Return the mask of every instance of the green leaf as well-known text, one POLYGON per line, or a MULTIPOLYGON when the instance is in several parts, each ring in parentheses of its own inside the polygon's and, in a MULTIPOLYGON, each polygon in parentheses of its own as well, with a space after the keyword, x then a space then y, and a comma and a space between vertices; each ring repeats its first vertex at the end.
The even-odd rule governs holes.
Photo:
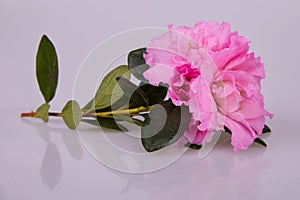
POLYGON ((201 149, 202 145, 199 145, 188 142, 188 143, 185 144, 184 146, 185 146, 192 149, 197 150, 201 149))
POLYGON ((149 82, 144 78, 143 74, 149 67, 145 62, 144 56, 143 56, 146 52, 146 48, 142 48, 140 49, 139 49, 132 51, 128 54, 128 66, 132 74, 138 79, 144 82, 149 82))
POLYGON ((50 107, 51 106, 47 103, 45 103, 41 105, 36 111, 34 115, 35 118, 39 118, 43 120, 44 122, 48 122, 49 116, 48 112, 50 107))
POLYGON ((267 147, 267 145, 262 139, 258 138, 257 137, 254 141, 254 143, 256 143, 262 145, 263 147, 267 147))
POLYGON ((66 125, 71 129, 76 129, 78 126, 82 118, 82 112, 79 105, 76 101, 70 100, 70 102, 69 100, 63 109, 62 112, 62 117, 66 125))
POLYGON ((124 92, 126 96, 130 99, 130 103, 134 103, 135 106, 142 106, 147 107, 148 105, 148 100, 147 96, 143 90, 142 90, 137 86, 131 82, 129 80, 122 77, 117 77, 117 80, 119 85, 124 92))
POLYGON ((143 91, 144 91, 148 99, 149 104, 150 106, 156 104, 157 104, 164 100, 166 96, 168 89, 167 87, 163 86, 155 86, 148 84, 141 83, 140 87, 139 88, 143 91))
MULTIPOLYGON (((164 86, 159 86, 157 87, 149 84, 145 84, 143 83, 138 86, 134 85, 134 86, 139 88, 135 88, 131 89, 136 91, 134 95, 133 93, 131 100, 128 94, 132 94, 130 92, 125 95, 125 94, 117 101, 112 105, 105 108, 96 110, 96 112, 102 112, 116 110, 122 107, 130 108, 134 108, 142 105, 146 105, 144 100, 143 99, 147 99, 148 103, 149 106, 160 103, 161 102, 165 99, 168 88, 164 86), (134 97, 139 94, 137 93, 143 93, 138 96, 142 96, 142 101, 137 101, 136 97, 135 99, 134 97), (145 96, 146 93, 146 98, 145 96)), ((125 89, 123 88, 123 90, 127 90, 125 89)))
POLYGON ((116 110, 122 107, 125 107, 126 103, 127 105, 129 101, 128 97, 124 94, 120 99, 113 104, 105 108, 95 110, 95 112, 105 112, 109 111, 116 110))
POLYGON ((266 125, 264 125, 264 127, 262 131, 263 135, 265 133, 267 133, 271 132, 271 128, 266 125))
POLYGON ((127 65, 121 65, 107 74, 102 81, 97 91, 95 97, 81 110, 87 113, 95 110, 107 108, 116 102, 122 97, 124 93, 118 84, 116 78, 119 77, 123 77, 129 79, 130 79, 130 72, 127 65))
POLYGON ((90 124, 96 126, 100 127, 98 126, 100 126, 98 120, 94 119, 82 119, 81 121, 85 123, 90 124))
POLYGON ((51 42, 46 35, 43 35, 40 42, 36 58, 36 75, 40 90, 46 102, 48 103, 52 100, 55 95, 58 79, 58 61, 56 51, 54 46, 51 42))
POLYGON ((224 126, 224 127, 225 131, 224 132, 231 134, 233 133, 231 131, 228 127, 224 126))
POLYGON ((138 126, 142 126, 143 125, 143 121, 140 120, 132 117, 129 115, 114 115, 114 119, 117 120, 129 122, 134 124, 138 126))
POLYGON ((145 117, 145 119, 141 131, 142 139, 142 144, 146 151, 151 152, 155 151, 170 145, 177 141, 184 133, 187 128, 191 118, 188 107, 183 105, 179 107, 174 105, 171 101, 167 101, 157 104, 150 110, 149 117, 145 117))
POLYGON ((113 118, 99 118, 98 116, 97 120, 95 119, 82 119, 83 122, 96 126, 101 126, 101 127, 119 131, 126 132, 128 131, 128 129, 122 125, 117 123, 113 118))
POLYGON ((102 127, 106 128, 120 131, 124 132, 128 132, 128 129, 122 125, 118 124, 115 120, 116 119, 110 118, 100 118, 98 117, 97 119, 101 127, 102 127))

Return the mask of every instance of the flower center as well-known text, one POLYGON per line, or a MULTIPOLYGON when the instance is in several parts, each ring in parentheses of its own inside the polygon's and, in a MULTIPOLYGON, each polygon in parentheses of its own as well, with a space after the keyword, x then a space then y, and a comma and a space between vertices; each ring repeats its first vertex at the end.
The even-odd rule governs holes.
POLYGON ((200 75, 200 74, 198 70, 191 67, 191 64, 185 64, 183 65, 175 68, 175 70, 188 82, 190 82, 194 79, 200 75))

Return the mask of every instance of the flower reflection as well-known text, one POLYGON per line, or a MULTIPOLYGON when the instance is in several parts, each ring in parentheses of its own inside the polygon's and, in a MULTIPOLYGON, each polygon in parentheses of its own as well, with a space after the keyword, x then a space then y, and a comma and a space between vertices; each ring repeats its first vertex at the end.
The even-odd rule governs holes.
POLYGON ((263 171, 267 170, 271 165, 271 159, 262 156, 263 150, 255 147, 248 149, 248 152, 236 154, 231 151, 228 143, 227 145, 228 152, 224 148, 217 147, 211 155, 201 160, 196 158, 197 151, 187 151, 179 160, 169 167, 159 171, 147 174, 129 174, 114 172, 119 176, 127 180, 126 186, 122 189, 121 193, 126 193, 135 188, 145 191, 150 199, 169 199, 173 198, 180 199, 193 199, 199 197, 203 199, 254 199, 258 197, 260 186, 260 177, 263 171))

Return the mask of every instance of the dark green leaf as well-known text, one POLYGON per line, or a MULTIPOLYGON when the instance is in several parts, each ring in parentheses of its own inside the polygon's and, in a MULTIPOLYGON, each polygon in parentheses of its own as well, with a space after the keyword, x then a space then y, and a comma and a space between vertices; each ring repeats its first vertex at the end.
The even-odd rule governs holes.
POLYGON ((179 107, 174 105, 171 101, 167 101, 157 104, 150 110, 149 117, 145 117, 141 132, 142 138, 142 144, 148 152, 152 152, 160 149, 170 145, 177 141, 183 134, 188 126, 191 116, 188 107, 184 106, 184 105, 179 107))
POLYGON ((120 76, 125 78, 130 79, 130 72, 127 65, 122 65, 113 70, 106 75, 102 81, 99 87, 95 96, 82 110, 86 113, 87 113, 91 112, 95 110, 107 108, 116 102, 122 97, 124 93, 121 89, 117 83, 117 82, 116 78, 120 76))
POLYGON ((148 105, 148 100, 147 96, 144 92, 143 90, 142 90, 137 86, 131 82, 129 80, 122 77, 117 77, 118 83, 121 88, 124 92, 126 96, 130 99, 130 102, 132 102, 137 106, 142 106, 147 107, 148 105))
POLYGON ((229 130, 229 128, 225 126, 224 127, 225 131, 224 132, 231 134, 232 134, 231 130, 229 130))
POLYGON ((82 112, 79 105, 76 101, 70 100, 70 102, 69 100, 63 109, 62 112, 62 117, 66 125, 71 129, 76 129, 80 122, 82 118, 82 112))
POLYGON ((51 106, 47 103, 45 103, 41 105, 36 111, 34 115, 35 118, 39 118, 43 120, 44 122, 48 122, 49 116, 48 112, 50 107, 51 106))
POLYGON ((267 133, 271 132, 270 126, 269 128, 267 125, 264 125, 264 129, 263 127, 262 133, 267 133))
POLYGON ((99 128, 100 125, 98 121, 99 120, 93 119, 82 119, 81 121, 85 123, 92 124, 90 125, 98 126, 99 128))
POLYGON ((265 147, 267 147, 267 145, 262 139, 258 138, 257 137, 254 141, 254 143, 260 144, 261 145, 265 147))
MULTIPOLYGON (((149 106, 160 103, 160 102, 164 100, 167 92, 168 88, 164 86, 158 86, 158 87, 148 84, 141 84, 137 87, 140 88, 135 90, 138 91, 142 90, 146 95, 149 102, 149 106)), ((134 101, 135 98, 130 99, 128 96, 131 96, 127 94, 128 95, 123 95, 119 100, 112 105, 103 109, 95 110, 98 112, 103 112, 107 111, 116 110, 120 108, 121 107, 132 108, 137 107, 141 105, 145 105, 145 104, 144 100, 138 101, 134 101)), ((143 99, 145 99, 144 94, 138 96, 143 96, 142 100, 143 99)), ((139 95, 135 92, 135 93, 133 96, 139 95)))
POLYGON ((96 126, 110 129, 115 130, 121 131, 123 132, 127 132, 128 130, 127 128, 121 125, 116 123, 112 118, 102 118, 98 120, 100 120, 101 120, 101 124, 100 125, 99 121, 95 119, 94 120, 92 119, 82 119, 82 123, 83 122, 96 126))
POLYGON ((113 104, 105 108, 101 109, 94 110, 97 112, 105 112, 120 109, 118 108, 124 107, 124 109, 128 108, 125 106, 128 105, 129 101, 129 98, 124 94, 120 99, 113 104))
POLYGON ((120 131, 127 132, 128 130, 128 129, 120 124, 119 124, 114 120, 116 119, 110 118, 102 118, 98 117, 97 119, 100 126, 106 128, 120 131))
POLYGON ((46 102, 48 103, 52 100, 55 95, 58 79, 58 61, 56 51, 54 46, 51 42, 46 35, 43 35, 40 42, 36 58, 36 75, 40 90, 46 102))
POLYGON ((197 150, 201 149, 202 145, 199 145, 188 142, 188 143, 185 144, 184 146, 185 146, 192 149, 197 150))
POLYGON ((157 104, 164 100, 166 96, 168 89, 167 87, 163 86, 155 86, 148 84, 144 84, 142 83, 139 88, 147 95, 149 103, 150 106, 156 104, 157 104))
POLYGON ((114 115, 114 119, 117 120, 129 122, 134 124, 138 126, 142 126, 143 125, 143 121, 140 120, 132 117, 129 115, 114 115))
POLYGON ((149 67, 146 63, 145 65, 145 60, 143 55, 146 53, 146 48, 143 48, 139 49, 132 51, 128 54, 128 65, 131 72, 136 78, 144 82, 149 82, 144 78, 143 74, 149 67))

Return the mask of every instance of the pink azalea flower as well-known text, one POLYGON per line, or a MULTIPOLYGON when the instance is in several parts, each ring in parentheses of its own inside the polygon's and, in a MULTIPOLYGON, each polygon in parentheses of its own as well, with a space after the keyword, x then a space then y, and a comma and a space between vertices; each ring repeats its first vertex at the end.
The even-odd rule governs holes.
POLYGON ((156 85, 160 83, 164 83, 169 85, 168 96, 175 105, 185 104, 189 107, 192 117, 189 127, 185 133, 185 137, 192 143, 200 144, 205 141, 209 141, 214 131, 220 130, 224 130, 224 126, 228 127, 232 133, 231 143, 236 151, 243 149, 247 149, 262 132, 265 121, 265 116, 274 116, 264 109, 264 105, 260 82, 265 77, 264 67, 259 57, 255 57, 253 53, 248 53, 249 49, 249 41, 235 32, 230 32, 230 25, 226 23, 219 24, 216 22, 199 22, 193 27, 188 27, 182 26, 175 29, 170 25, 167 33, 159 37, 153 39, 147 48, 147 52, 144 56, 149 68, 144 74, 151 84, 156 85))

